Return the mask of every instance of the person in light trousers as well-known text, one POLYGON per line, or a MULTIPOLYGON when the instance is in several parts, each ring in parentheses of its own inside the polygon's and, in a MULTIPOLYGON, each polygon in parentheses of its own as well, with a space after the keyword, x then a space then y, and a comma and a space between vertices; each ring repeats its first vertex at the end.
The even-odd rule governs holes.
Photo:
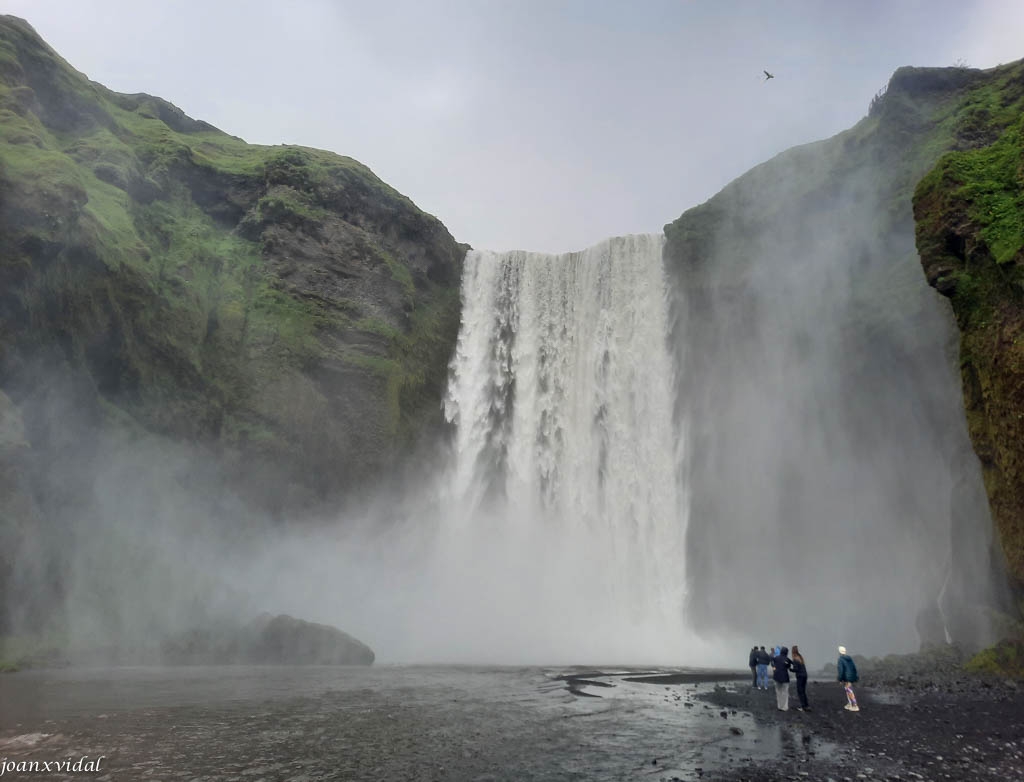
POLYGON ((763 645, 758 652, 757 669, 757 683, 758 689, 768 690, 768 667, 771 657, 763 645))
POLYGON ((777 708, 782 711, 788 711, 789 691, 789 686, 790 678, 789 673, 793 668, 793 664, 788 655, 789 649, 784 646, 779 649, 779 654, 773 658, 773 663, 774 671, 773 676, 775 687, 777 702, 777 708))

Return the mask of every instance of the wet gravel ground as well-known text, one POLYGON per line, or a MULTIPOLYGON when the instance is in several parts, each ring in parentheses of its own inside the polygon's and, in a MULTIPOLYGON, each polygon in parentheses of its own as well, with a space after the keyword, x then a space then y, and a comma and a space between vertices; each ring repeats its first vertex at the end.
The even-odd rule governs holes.
POLYGON ((812 779, 846 782, 861 780, 1024 780, 1024 695, 1014 682, 974 680, 952 672, 939 676, 890 676, 880 673, 874 682, 866 676, 856 689, 860 712, 846 712, 843 688, 836 681, 811 681, 807 687, 811 712, 796 711, 795 683, 791 685, 790 712, 777 711, 774 690, 759 691, 747 685, 722 686, 701 696, 714 707, 751 714, 760 725, 777 725, 784 731, 833 743, 837 750, 811 757, 799 750, 797 739, 787 743, 777 759, 741 762, 728 770, 720 769, 714 779, 759 782, 812 779))
POLYGON ((103 759, 100 772, 87 774, 6 772, 3 779, 194 780, 482 780, 868 780, 1024 779, 1024 696, 1010 686, 896 681, 857 690, 863 709, 855 715, 841 709, 845 699, 838 684, 811 682, 812 712, 777 712, 773 692, 750 690, 745 674, 686 671, 602 671, 529 668, 387 667, 366 668, 192 668, 36 671, 0 676, 0 762, 103 759))
MULTIPOLYGON (((104 757, 99 774, 77 775, 100 780, 427 780, 602 780, 695 778, 731 756, 769 759, 780 753, 773 727, 765 729, 766 741, 750 738, 760 732, 749 714, 722 720, 698 695, 714 686, 705 674, 683 674, 663 684, 627 680, 638 671, 376 667, 305 669, 269 668, 145 669, 38 671, 0 676, 0 758, 12 762, 104 757)), ((49 773, 47 779, 75 779, 75 774, 49 773)))

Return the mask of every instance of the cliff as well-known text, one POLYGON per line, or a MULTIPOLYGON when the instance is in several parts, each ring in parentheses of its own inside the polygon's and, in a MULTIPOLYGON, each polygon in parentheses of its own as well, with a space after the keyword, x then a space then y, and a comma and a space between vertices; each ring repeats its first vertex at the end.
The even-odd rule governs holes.
POLYGON ((928 283, 950 299, 961 335, 960 368, 970 437, 982 466, 985 486, 1014 585, 1024 594, 1024 139, 1024 62, 987 71, 985 80, 961 96, 953 120, 957 142, 919 183, 913 197, 918 249, 928 283))
POLYGON ((395 455, 440 420, 438 406, 458 325, 458 284, 464 251, 443 226, 352 159, 309 148, 253 146, 186 115, 159 97, 113 93, 72 69, 21 20, 3 16, 0 25, 0 385, 26 418, 26 439, 41 453, 54 445, 39 421, 53 406, 40 399, 40 388, 60 382, 72 388, 73 406, 99 427, 134 425, 168 437, 202 444, 216 453, 241 491, 273 510, 315 502, 365 483, 393 464, 395 455))
MULTIPOLYGON (((843 606, 836 630, 892 650, 913 645, 892 630, 906 625, 925 644, 953 639, 975 648, 995 636, 1000 613, 1013 611, 1005 591, 1006 562, 1019 578, 1020 552, 999 509, 1005 504, 984 447, 978 449, 986 477, 971 449, 959 390, 956 323, 948 306, 926 285, 915 246, 914 188, 947 151, 992 143, 1011 119, 1019 129, 1019 64, 985 72, 963 68, 900 68, 872 103, 864 120, 833 138, 789 150, 738 178, 720 193, 667 226, 666 264, 678 294, 673 302, 677 367, 684 388, 678 413, 692 423, 694 450, 692 467, 693 511, 688 538, 691 611, 713 626, 726 622, 753 630, 763 625, 763 606, 749 597, 781 576, 798 604, 817 617, 843 606), (1001 545, 993 534, 989 503, 999 523, 1001 545), (903 606, 915 606, 916 616, 900 616, 903 606)), ((1007 419, 1020 410, 1019 388, 984 386, 1003 400, 1007 419)), ((972 440, 977 444, 977 390, 966 387, 972 440)), ((1005 260, 1019 249, 1000 226, 999 254, 1005 260)), ((950 290, 950 271, 928 274, 950 290)), ((1019 441, 1017 423, 1005 429, 1005 441, 1019 441)), ((962 359, 971 366, 971 340, 965 337, 962 359)))
POLYGON ((0 18, 0 559, 0 632, 68 633, 63 617, 89 616, 95 644, 116 642, 117 635, 175 629, 173 605, 208 606, 216 560, 201 565, 201 550, 183 553, 189 538, 236 551, 238 537, 318 506, 333 506, 396 473, 407 455, 443 427, 440 402, 459 323, 459 283, 465 250, 441 224, 353 159, 301 146, 250 146, 154 96, 113 93, 70 67, 22 20, 0 18))

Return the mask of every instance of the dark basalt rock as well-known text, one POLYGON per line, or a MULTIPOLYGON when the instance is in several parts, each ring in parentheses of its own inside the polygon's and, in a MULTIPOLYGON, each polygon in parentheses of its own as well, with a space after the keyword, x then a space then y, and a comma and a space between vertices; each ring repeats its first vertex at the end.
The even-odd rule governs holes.
POLYGON ((313 665, 369 665, 374 662, 375 654, 367 645, 335 627, 306 621, 282 614, 274 617, 264 616, 259 618, 245 628, 243 632, 244 644, 240 655, 248 662, 268 664, 313 665))
POLYGON ((193 664, 215 665, 238 664, 293 665, 372 665, 376 655, 366 644, 333 626, 306 621, 286 614, 276 615, 264 614, 244 625, 220 625, 214 628, 198 628, 166 641, 160 647, 159 662, 172 665, 193 664))

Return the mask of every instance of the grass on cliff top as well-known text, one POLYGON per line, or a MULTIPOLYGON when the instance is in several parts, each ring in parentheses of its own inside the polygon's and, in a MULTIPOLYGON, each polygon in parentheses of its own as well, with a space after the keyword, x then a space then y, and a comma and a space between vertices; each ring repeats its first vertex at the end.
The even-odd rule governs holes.
MULTIPOLYGON (((289 161, 293 169, 313 160, 309 176, 318 183, 327 161, 373 177, 363 166, 327 153, 296 152, 288 148, 254 147, 215 131, 189 135, 173 132, 161 121, 139 116, 110 104, 110 115, 121 120, 115 132, 98 126, 85 135, 60 134, 45 128, 34 114, 0 116, 0 167, 9 191, 28 212, 44 218, 39 224, 22 226, 23 231, 51 243, 83 245, 108 266, 130 265, 144 275, 155 293, 169 303, 170 321, 160 324, 201 369, 198 351, 211 320, 238 333, 238 342, 251 338, 288 348, 302 359, 316 351, 315 332, 323 323, 319 308, 273 289, 261 273, 259 246, 224 230, 194 204, 183 186, 165 183, 161 197, 145 205, 134 201, 123 188, 97 177, 96 169, 105 170, 109 179, 121 184, 145 178, 154 186, 178 160, 187 159, 238 174, 264 178, 267 168, 289 161)), ((319 215, 298 203, 287 205, 313 219, 319 215)))
MULTIPOLYGON (((966 205, 967 215, 978 228, 981 237, 997 264, 1005 264, 1019 255, 1024 247, 1024 146, 1022 142, 1024 121, 1024 62, 996 68, 989 77, 955 98, 952 111, 948 110, 942 124, 944 134, 952 140, 944 147, 943 154, 917 184, 914 195, 915 202, 923 201, 929 194, 940 195, 944 203, 959 202, 966 205)), ((932 215, 931 219, 941 219, 940 215, 932 215)))
POLYGON ((1024 247, 1024 143, 1024 117, 1020 117, 1017 122, 1001 135, 995 143, 979 149, 950 153, 943 157, 935 168, 921 183, 922 189, 938 186, 947 191, 950 197, 960 200, 967 204, 969 217, 980 228, 980 234, 997 264, 1005 264, 1018 257, 1024 247))

